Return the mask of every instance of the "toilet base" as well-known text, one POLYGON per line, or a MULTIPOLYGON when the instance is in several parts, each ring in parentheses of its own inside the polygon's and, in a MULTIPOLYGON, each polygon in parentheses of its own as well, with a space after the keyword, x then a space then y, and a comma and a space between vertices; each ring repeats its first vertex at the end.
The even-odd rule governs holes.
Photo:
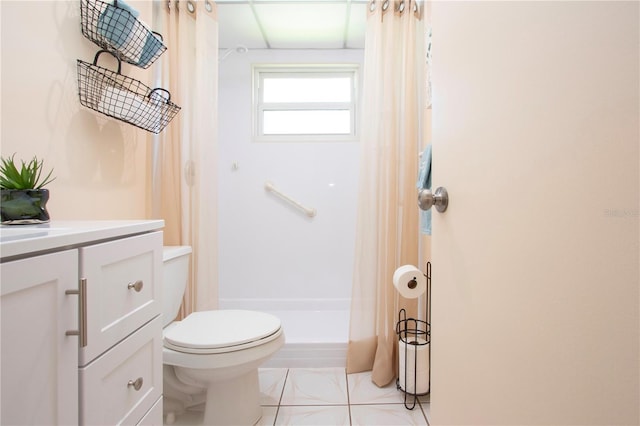
POLYGON ((260 392, 258 368, 261 365, 284 345, 285 339, 283 332, 279 330, 275 338, 259 345, 231 352, 210 354, 196 354, 180 352, 167 348, 163 348, 163 360, 167 368, 164 373, 165 393, 168 402, 172 402, 172 406, 167 405, 164 410, 166 415, 174 413, 177 424, 182 413, 204 403, 204 425, 250 426, 259 421, 262 415, 262 408, 260 404, 260 392))
POLYGON ((262 416, 262 408, 260 405, 260 397, 258 371, 257 369, 252 369, 248 372, 230 380, 217 382, 212 386, 207 389, 204 419, 204 424, 225 426, 236 425, 248 426, 256 424, 262 416))

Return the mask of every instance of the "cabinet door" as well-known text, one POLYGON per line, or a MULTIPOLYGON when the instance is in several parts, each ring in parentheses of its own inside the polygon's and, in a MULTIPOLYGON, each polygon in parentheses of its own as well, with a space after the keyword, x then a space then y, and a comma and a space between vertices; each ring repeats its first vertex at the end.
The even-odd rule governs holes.
POLYGON ((33 424, 76 424, 78 420, 78 372, 77 368, 78 336, 66 336, 66 330, 78 330, 78 295, 65 295, 65 290, 76 290, 78 286, 78 257, 76 249, 0 264, 0 294, 1 388, 0 423, 4 425, 33 424))
POLYGON ((160 278, 162 259, 162 232, 146 234, 79 248, 81 277, 87 279, 87 346, 80 349, 80 366, 84 366, 125 338, 161 312, 160 278))

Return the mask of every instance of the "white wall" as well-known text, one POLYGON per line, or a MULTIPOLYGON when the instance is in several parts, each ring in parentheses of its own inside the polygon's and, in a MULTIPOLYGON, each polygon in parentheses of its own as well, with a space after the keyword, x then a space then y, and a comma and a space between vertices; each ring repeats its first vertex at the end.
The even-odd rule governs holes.
POLYGON ((277 308, 273 303, 284 302, 284 308, 313 309, 340 302, 346 307, 351 296, 358 172, 359 142, 291 142, 275 143, 253 142, 251 137, 252 103, 252 64, 277 63, 362 63, 362 50, 253 50, 243 54, 233 53, 220 63, 219 86, 219 253, 220 307, 277 308), (312 219, 264 190, 265 181, 272 181, 276 187, 305 205, 317 209, 317 215, 312 219), (301 305, 299 299, 314 299, 301 305), (239 299, 243 300, 240 305, 234 304, 239 299))
MULTIPOLYGON (((16 1, 4 0, 0 2, 1 26, 1 94, 2 98, 0 131, 1 153, 5 157, 16 153, 16 159, 30 160, 35 154, 44 160, 46 168, 53 167, 56 180, 47 187, 51 193, 48 209, 53 219, 137 219, 146 217, 149 190, 147 192, 148 166, 147 153, 149 133, 83 107, 79 103, 76 65, 77 58, 90 63, 99 48, 80 33, 80 1, 16 1)), ((147 71, 126 64, 122 66, 122 73, 147 83, 157 62, 147 71)), ((151 22, 151 1, 129 1, 139 11, 143 20, 151 22)), ((115 59, 102 55, 98 64, 116 71, 115 59)))

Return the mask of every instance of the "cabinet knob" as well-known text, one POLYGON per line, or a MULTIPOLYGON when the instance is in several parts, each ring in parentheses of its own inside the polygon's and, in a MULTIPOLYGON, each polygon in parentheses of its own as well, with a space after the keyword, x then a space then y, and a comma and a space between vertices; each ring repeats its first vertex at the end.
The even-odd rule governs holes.
POLYGON ((139 391, 141 388, 143 384, 143 379, 144 378, 140 377, 135 380, 136 381, 130 380, 129 380, 127 385, 128 387, 132 387, 137 391, 139 391))
POLYGON ((143 286, 144 285, 142 280, 138 280, 136 281, 128 284, 127 288, 129 289, 133 289, 137 292, 139 292, 142 290, 143 286))

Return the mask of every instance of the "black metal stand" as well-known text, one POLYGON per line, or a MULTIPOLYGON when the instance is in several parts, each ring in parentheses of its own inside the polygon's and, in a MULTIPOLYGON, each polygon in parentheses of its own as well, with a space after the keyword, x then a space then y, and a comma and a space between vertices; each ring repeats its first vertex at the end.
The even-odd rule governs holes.
POLYGON ((398 317, 398 321, 396 325, 396 332, 399 337, 399 345, 404 345, 404 371, 399 371, 399 375, 396 382, 397 388, 404 392, 404 404, 406 409, 413 410, 416 405, 417 397, 430 393, 430 338, 431 290, 431 263, 427 261, 425 274, 427 285, 426 289, 425 312, 425 321, 412 318, 407 318, 405 309, 400 309, 398 317), (428 383, 427 390, 423 392, 418 392, 418 383, 417 379, 418 369, 418 347, 427 345, 429 363, 428 368, 428 383), (413 348, 413 364, 409 363, 410 359, 408 354, 410 348, 413 348), (413 365, 413 375, 410 375, 407 370, 409 365, 413 365), (401 384, 400 375, 404 375, 404 390, 401 384), (413 397, 412 403, 409 403, 409 396, 413 397))

